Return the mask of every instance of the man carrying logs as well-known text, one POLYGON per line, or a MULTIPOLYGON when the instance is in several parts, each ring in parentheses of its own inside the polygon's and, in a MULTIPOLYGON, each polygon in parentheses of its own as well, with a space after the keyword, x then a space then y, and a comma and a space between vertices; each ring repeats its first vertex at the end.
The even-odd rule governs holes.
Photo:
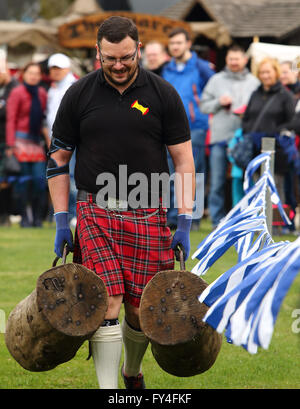
POLYGON ((145 286, 158 271, 174 269, 174 248, 179 244, 184 250, 186 260, 190 250, 189 236, 192 217, 195 178, 189 126, 183 105, 175 89, 161 78, 140 67, 141 48, 136 27, 130 19, 114 16, 104 21, 98 31, 96 49, 102 68, 83 77, 70 87, 63 98, 54 124, 47 173, 50 192, 54 207, 56 224, 55 252, 60 257, 65 243, 74 251, 74 262, 81 263, 99 275, 106 285, 109 296, 108 309, 104 321, 91 339, 91 349, 100 388, 118 388, 118 374, 123 339, 125 353, 122 375, 127 389, 145 389, 141 367, 141 363, 149 341, 140 329, 139 316, 140 299, 145 286), (166 222, 166 210, 162 200, 163 192, 162 183, 154 183, 157 175, 168 174, 166 146, 173 160, 178 184, 178 227, 173 238, 166 222), (69 184, 68 163, 76 147, 75 181, 78 190, 77 205, 77 223, 74 244, 68 222, 68 204, 69 184), (121 326, 117 318, 124 301, 125 318, 121 326))

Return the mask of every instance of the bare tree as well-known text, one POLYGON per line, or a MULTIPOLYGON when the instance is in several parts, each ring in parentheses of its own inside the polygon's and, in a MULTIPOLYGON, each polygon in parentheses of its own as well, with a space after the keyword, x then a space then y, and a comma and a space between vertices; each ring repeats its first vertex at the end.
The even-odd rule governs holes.
POLYGON ((40 6, 40 16, 44 18, 49 19, 59 16, 65 11, 74 0, 39 0, 40 6))
POLYGON ((6 18, 12 20, 31 21, 35 20, 38 16, 40 11, 40 0, 1 0, 2 6, 5 12, 4 15, 6 18))
POLYGON ((54 18, 62 14, 69 6, 74 0, 0 0, 0 19, 4 19, 24 21, 34 21, 36 18, 41 17, 48 19, 54 18))
POLYGON ((0 15, 2 20, 6 20, 8 17, 8 0, 3 0, 1 1, 0 2, 0 15))

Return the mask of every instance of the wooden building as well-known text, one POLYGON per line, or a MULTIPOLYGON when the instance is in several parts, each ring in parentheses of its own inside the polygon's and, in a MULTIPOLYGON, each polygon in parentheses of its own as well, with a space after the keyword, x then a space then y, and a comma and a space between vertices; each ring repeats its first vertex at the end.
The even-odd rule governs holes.
POLYGON ((177 20, 185 21, 189 23, 195 36, 194 47, 203 53, 207 48, 212 54, 213 50, 216 54, 216 65, 221 67, 224 62, 224 55, 228 44, 222 41, 219 43, 217 38, 213 39, 209 38, 208 31, 206 33, 202 31, 201 24, 205 22, 209 25, 217 24, 220 32, 228 34, 232 42, 238 43, 247 50, 255 37, 261 41, 266 43, 270 43, 290 45, 298 45, 300 42, 300 0, 294 0, 189 0, 180 0, 159 14, 177 20))
MULTIPOLYGON (((298 45, 300 41, 300 0, 172 0, 164 0, 163 4, 173 4, 157 13, 157 1, 152 13, 152 2, 148 0, 125 1, 85 0, 75 0, 63 14, 49 21, 41 20, 31 24, 22 23, 26 30, 21 34, 13 28, 14 39, 8 38, 6 33, 8 24, 0 24, 0 44, 8 44, 14 52, 14 59, 20 56, 20 49, 25 50, 24 43, 28 43, 32 49, 40 44, 45 44, 56 50, 61 50, 72 56, 77 56, 79 60, 91 60, 95 55, 95 44, 97 28, 102 21, 110 15, 115 14, 127 16, 133 19, 137 25, 142 43, 156 39, 167 45, 169 31, 176 26, 184 27, 191 33, 193 40, 193 48, 202 57, 215 63, 217 70, 223 68, 225 55, 229 45, 235 42, 248 49, 255 36, 260 42, 289 45, 298 45), (123 6, 123 10, 116 10, 118 4, 123 6), (149 11, 142 13, 138 10, 149 11)), ((12 27, 20 27, 21 23, 9 22, 12 27)))

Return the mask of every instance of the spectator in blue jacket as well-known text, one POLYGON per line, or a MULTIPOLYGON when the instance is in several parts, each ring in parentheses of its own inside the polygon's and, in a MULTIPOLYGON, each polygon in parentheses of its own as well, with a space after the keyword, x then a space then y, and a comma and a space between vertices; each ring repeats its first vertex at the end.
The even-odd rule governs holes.
MULTIPOLYGON (((182 28, 176 28, 170 32, 168 46, 169 52, 172 58, 170 62, 164 66, 161 76, 174 86, 182 100, 189 120, 196 174, 202 173, 205 174, 205 140, 208 127, 208 115, 201 112, 199 107, 202 91, 209 79, 214 73, 210 63, 198 57, 196 53, 191 50, 192 42, 188 32, 182 28)), ((172 205, 173 195, 173 187, 171 187, 171 202, 168 214, 168 223, 171 228, 176 228, 177 212, 172 205)), ((200 219, 196 216, 193 221, 192 230, 199 230, 200 219)), ((171 159, 169 157, 169 162, 170 174, 174 171, 171 159)), ((200 186, 196 186, 196 192, 200 193, 200 186)), ((202 182, 198 176, 198 184, 202 182)))

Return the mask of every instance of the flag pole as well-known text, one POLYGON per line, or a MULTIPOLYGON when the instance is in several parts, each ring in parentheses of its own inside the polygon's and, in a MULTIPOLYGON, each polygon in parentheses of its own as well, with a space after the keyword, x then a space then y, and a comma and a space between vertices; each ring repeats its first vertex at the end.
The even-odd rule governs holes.
MULTIPOLYGON (((274 180, 275 180, 274 175, 274 169, 275 147, 275 138, 265 137, 262 140, 261 153, 267 152, 271 152, 270 163, 269 167, 270 166, 269 170, 274 180)), ((271 194, 269 189, 268 187, 266 194, 266 213, 267 225, 269 233, 272 237, 273 210, 272 209, 271 194)), ((261 176, 264 172, 265 170, 265 165, 263 162, 261 169, 261 176)))

